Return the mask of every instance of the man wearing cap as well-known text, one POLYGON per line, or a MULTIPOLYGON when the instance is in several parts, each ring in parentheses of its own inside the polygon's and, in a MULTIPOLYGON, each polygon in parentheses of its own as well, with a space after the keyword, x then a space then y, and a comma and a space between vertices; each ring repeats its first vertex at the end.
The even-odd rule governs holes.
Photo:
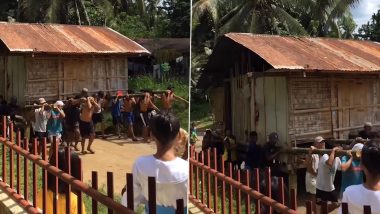
POLYGON ((376 133, 374 132, 372 132, 372 126, 373 126, 371 122, 367 122, 364 124, 364 128, 363 130, 359 132, 359 137, 363 138, 364 139, 374 139, 376 137, 376 133))
POLYGON ((330 202, 328 205, 328 212, 332 212, 334 210, 339 207, 338 198, 338 193, 339 194, 335 188, 334 183, 335 176, 337 170, 345 171, 351 166, 352 158, 351 153, 347 153, 350 157, 346 163, 342 163, 339 157, 334 156, 337 151, 342 149, 339 147, 334 147, 329 155, 325 154, 319 158, 316 187, 316 204, 320 206, 322 201, 330 202))
POLYGON ((50 112, 49 119, 47 123, 47 131, 48 137, 50 142, 53 142, 53 137, 56 137, 57 141, 61 139, 63 129, 62 124, 63 118, 65 118, 65 114, 63 110, 62 111, 64 104, 63 102, 59 100, 54 104, 52 109, 50 112))
POLYGON ((87 88, 83 88, 81 91, 81 95, 80 93, 81 98, 87 98, 88 96, 88 89, 87 88))
POLYGON ((324 149, 325 147, 325 141, 323 137, 319 136, 314 139, 313 146, 310 147, 308 155, 305 162, 306 166, 306 173, 305 180, 306 192, 310 194, 310 198, 313 203, 313 209, 314 213, 317 213, 316 200, 316 186, 317 172, 319 161, 319 155, 317 154, 312 154, 313 149, 324 149))
POLYGON ((47 137, 47 123, 50 116, 50 106, 45 102, 47 101, 43 98, 39 98, 38 103, 38 104, 42 106, 34 111, 35 121, 33 125, 34 135, 38 140, 39 145, 38 146, 38 154, 40 154, 41 150, 42 143, 44 138, 47 137))
MULTIPOLYGON (((356 143, 352 148, 353 153, 353 157, 351 165, 348 169, 347 171, 342 172, 342 180, 341 185, 340 196, 342 196, 344 191, 348 186, 355 185, 363 183, 363 179, 362 170, 360 166, 360 156, 362 149, 364 145, 361 143, 356 143)), ((341 158, 342 163, 346 163, 350 157, 344 156, 341 158)))

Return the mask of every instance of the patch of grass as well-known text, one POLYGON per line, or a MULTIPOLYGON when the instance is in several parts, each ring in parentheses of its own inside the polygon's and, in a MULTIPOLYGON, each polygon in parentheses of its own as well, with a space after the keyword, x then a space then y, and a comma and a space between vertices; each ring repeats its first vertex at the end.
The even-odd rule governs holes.
MULTIPOLYGON (((157 81, 150 75, 141 75, 139 76, 135 76, 131 77, 128 81, 128 88, 136 91, 143 89, 162 90, 166 90, 168 86, 174 87, 174 91, 176 95, 181 97, 189 101, 189 84, 187 79, 183 78, 175 77, 166 79, 162 81, 157 81)), ((179 118, 181 125, 182 129, 188 130, 189 124, 189 105, 186 103, 177 99, 173 104, 173 111, 175 115, 179 118)), ((159 109, 161 106, 161 102, 159 101, 154 102, 159 109)))
POLYGON ((196 123, 197 128, 201 130, 204 129, 210 128, 213 126, 214 120, 212 116, 211 107, 209 103, 204 101, 205 102, 192 102, 191 105, 191 121, 197 122, 196 123))

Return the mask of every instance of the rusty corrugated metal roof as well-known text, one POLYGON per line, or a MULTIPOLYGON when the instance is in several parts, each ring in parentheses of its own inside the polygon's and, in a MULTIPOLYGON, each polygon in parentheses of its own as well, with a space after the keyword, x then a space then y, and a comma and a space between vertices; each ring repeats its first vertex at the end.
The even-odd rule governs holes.
POLYGON ((0 39, 5 45, 11 53, 35 53, 58 54, 120 54, 131 55, 140 54, 145 55, 150 54, 148 50, 132 40, 109 28, 105 27, 71 25, 53 24, 42 24, 14 23, 0 22, 0 39))
POLYGON ((346 40, 327 38, 318 38, 304 37, 284 36, 262 35, 257 35, 246 33, 229 33, 224 36, 250 50, 258 55, 270 64, 275 69, 285 69, 308 70, 337 72, 341 71, 352 72, 363 72, 380 71, 380 43, 370 41, 354 40, 346 40))
POLYGON ((190 38, 155 38, 153 39, 136 39, 135 41, 146 48, 147 49, 152 53, 159 50, 171 49, 175 50, 180 53, 189 53, 190 51, 190 38))

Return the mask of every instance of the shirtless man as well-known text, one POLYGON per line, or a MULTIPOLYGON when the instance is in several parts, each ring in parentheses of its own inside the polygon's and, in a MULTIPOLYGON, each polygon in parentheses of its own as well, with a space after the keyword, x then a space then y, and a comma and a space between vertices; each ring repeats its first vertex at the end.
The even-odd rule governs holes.
POLYGON ((163 110, 170 111, 171 111, 172 107, 172 103, 173 103, 175 97, 174 92, 172 87, 168 87, 168 91, 167 89, 166 92, 161 95, 162 106, 163 110))
POLYGON ((133 125, 134 121, 133 108, 136 104, 136 100, 132 97, 129 96, 128 91, 123 101, 122 110, 122 114, 123 120, 126 126, 128 126, 128 133, 132 138, 133 141, 137 141, 137 139, 134 134, 133 125))
POLYGON ((89 143, 87 149, 91 154, 95 153, 91 148, 92 143, 95 137, 95 131, 92 119, 93 113, 99 109, 100 107, 95 101, 93 97, 87 97, 83 104, 82 105, 79 123, 79 127, 82 138, 81 142, 82 148, 82 153, 85 154, 84 148, 85 146, 85 139, 87 138, 89 139, 89 143))
POLYGON ((153 110, 159 111, 159 110, 154 104, 152 101, 151 95, 147 92, 145 92, 144 95, 145 95, 143 99, 141 100, 139 104, 140 112, 140 116, 144 126, 143 129, 143 137, 145 141, 149 142, 149 124, 148 124, 150 117, 149 119, 149 114, 148 110, 151 109, 155 109, 153 110))

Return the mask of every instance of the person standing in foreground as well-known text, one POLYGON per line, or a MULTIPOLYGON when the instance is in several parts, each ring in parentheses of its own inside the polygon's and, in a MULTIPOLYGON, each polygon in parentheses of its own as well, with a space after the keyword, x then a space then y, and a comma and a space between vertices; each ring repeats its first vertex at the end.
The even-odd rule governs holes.
POLYGON ((120 132, 122 119, 121 116, 121 100, 123 95, 122 91, 117 91, 116 96, 112 101, 111 114, 112 112, 113 125, 116 126, 116 131, 119 138, 121 138, 121 134, 120 132))
POLYGON ((95 137, 95 131, 92 119, 93 113, 99 109, 100 107, 95 101, 93 97, 87 97, 86 101, 83 103, 80 116, 79 125, 80 133, 82 138, 81 141, 82 150, 82 154, 85 154, 84 148, 85 146, 85 141, 87 137, 89 139, 89 143, 87 149, 91 154, 95 153, 91 148, 91 146, 95 137))
MULTIPOLYGON (((376 140, 370 142, 363 147, 361 154, 361 167, 365 175, 365 182, 362 184, 354 185, 347 187, 343 194, 342 202, 348 203, 348 209, 350 214, 360 214, 364 213, 363 208, 364 205, 370 205, 372 214, 379 214, 380 212, 380 152, 380 141, 376 140)), ((340 206, 339 214, 342 214, 342 209, 340 206)))
POLYGON ((313 146, 310 147, 308 155, 305 162, 306 166, 305 184, 306 188, 306 192, 310 194, 310 198, 313 203, 313 212, 317 214, 316 199, 316 188, 317 172, 319 161, 319 155, 317 154, 312 154, 313 149, 324 149, 325 147, 325 141, 323 137, 319 136, 314 139, 314 141, 313 146))
MULTIPOLYGON (((150 124, 152 132, 152 136, 156 143, 157 147, 157 152, 153 155, 143 156, 136 160, 133 167, 134 204, 135 208, 140 204, 145 204, 145 209, 146 213, 149 213, 147 201, 148 201, 148 177, 156 177, 156 191, 157 213, 174 214, 176 210, 176 200, 183 199, 186 207, 187 203, 187 194, 188 178, 189 162, 175 155, 175 147, 179 140, 180 122, 173 114, 169 113, 161 114, 159 113, 152 117, 150 124)), ((122 191, 122 198, 121 203, 125 206, 127 206, 127 196, 126 192, 122 191)), ((187 208, 185 208, 184 213, 187 213, 187 208)))
POLYGON ((350 157, 346 163, 341 163, 340 157, 335 157, 335 152, 342 149, 339 147, 334 147, 330 155, 324 154, 319 160, 318 170, 317 174, 316 191, 316 205, 320 205, 322 201, 331 202, 328 206, 328 212, 332 212, 334 210, 339 207, 338 198, 338 193, 335 188, 334 183, 336 172, 338 170, 346 171, 351 165, 352 161, 352 157, 351 153, 347 153, 350 157))

